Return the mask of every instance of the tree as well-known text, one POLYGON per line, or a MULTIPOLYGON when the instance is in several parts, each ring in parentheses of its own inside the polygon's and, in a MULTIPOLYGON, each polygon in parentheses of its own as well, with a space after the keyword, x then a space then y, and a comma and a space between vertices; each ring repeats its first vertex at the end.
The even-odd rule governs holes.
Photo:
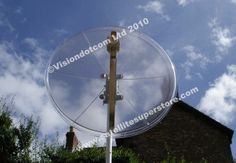
POLYGON ((34 139, 34 136, 37 131, 37 123, 33 122, 32 118, 21 117, 18 127, 17 128, 12 119, 11 117, 11 113, 10 108, 13 104, 12 99, 10 103, 8 103, 6 99, 2 98, 0 100, 0 162, 31 162, 30 152, 31 152, 30 148, 31 144, 34 139))

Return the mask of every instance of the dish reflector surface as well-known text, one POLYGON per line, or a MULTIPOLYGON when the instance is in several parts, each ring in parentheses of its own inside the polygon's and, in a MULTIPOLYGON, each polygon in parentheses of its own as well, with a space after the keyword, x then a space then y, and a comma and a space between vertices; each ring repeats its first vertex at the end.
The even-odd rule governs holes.
POLYGON ((171 105, 155 112, 149 111, 154 108, 169 101, 176 96, 176 79, 174 66, 165 51, 153 40, 149 37, 139 32, 130 32, 126 29, 118 27, 107 27, 105 28, 98 28, 85 31, 73 36, 67 40, 56 49, 54 54, 51 58, 46 75, 46 84, 50 97, 58 112, 69 122, 76 128, 86 130, 96 135, 100 135, 107 132, 107 104, 103 104, 103 101, 98 97, 104 92, 105 79, 100 78, 100 74, 109 74, 109 54, 106 48, 106 40, 112 30, 121 33, 127 33, 120 40, 120 50, 117 56, 117 74, 123 74, 123 79, 117 80, 117 93, 123 95, 124 99, 116 102, 115 117, 115 126, 119 131, 113 134, 114 137, 128 137, 142 133, 156 125, 167 113, 170 109, 171 105))

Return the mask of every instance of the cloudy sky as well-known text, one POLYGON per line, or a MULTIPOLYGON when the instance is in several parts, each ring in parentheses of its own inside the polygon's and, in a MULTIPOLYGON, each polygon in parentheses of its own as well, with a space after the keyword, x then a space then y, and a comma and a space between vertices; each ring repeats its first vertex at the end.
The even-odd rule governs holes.
MULTIPOLYGON (((53 53, 54 49, 67 38, 77 33, 90 28, 109 26, 122 26, 126 27, 136 22, 145 17, 149 19, 150 24, 139 30, 154 39, 166 50, 175 65, 176 69, 179 92, 183 92, 194 87, 198 87, 199 91, 196 95, 189 97, 185 101, 197 109, 208 115, 214 119, 231 128, 236 130, 236 57, 235 53, 236 49, 236 20, 234 15, 236 15, 236 0, 166 0, 146 1, 142 0, 132 1, 112 1, 105 0, 96 2, 92 1, 77 1, 73 0, 69 1, 63 0, 56 1, 18 0, 0 0, 0 96, 15 96, 15 106, 18 113, 22 113, 28 116, 32 115, 40 117, 41 121, 40 131, 44 135, 54 135, 55 131, 59 131, 62 139, 68 127, 61 117, 57 114, 50 101, 44 83, 44 74, 48 60, 53 53)), ((78 137, 84 143, 92 138, 83 132, 78 132, 78 137)), ((233 139, 232 150, 235 158, 236 156, 236 135, 233 139)))

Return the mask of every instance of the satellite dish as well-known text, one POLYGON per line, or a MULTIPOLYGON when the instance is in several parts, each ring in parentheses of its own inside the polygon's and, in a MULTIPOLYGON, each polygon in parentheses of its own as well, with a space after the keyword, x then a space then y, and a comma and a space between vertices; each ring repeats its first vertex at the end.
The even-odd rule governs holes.
POLYGON ((116 101, 115 117, 114 126, 120 130, 112 135, 117 138, 133 136, 144 132, 156 125, 168 112, 171 106, 169 106, 145 118, 143 114, 176 96, 176 78, 174 66, 165 51, 153 40, 149 37, 139 32, 131 32, 127 29, 118 27, 101 28, 91 29, 75 35, 67 40, 57 48, 53 56, 51 57, 48 69, 46 73, 46 84, 50 97, 58 112, 71 124, 78 129, 86 130, 95 135, 100 135, 107 132, 107 110, 104 91, 106 91, 106 75, 109 74, 109 54, 107 50, 107 38, 112 31, 116 31, 119 37, 120 47, 117 57, 117 86, 116 84, 117 95, 121 100, 116 101), (130 125, 128 121, 133 120, 134 124, 130 125))

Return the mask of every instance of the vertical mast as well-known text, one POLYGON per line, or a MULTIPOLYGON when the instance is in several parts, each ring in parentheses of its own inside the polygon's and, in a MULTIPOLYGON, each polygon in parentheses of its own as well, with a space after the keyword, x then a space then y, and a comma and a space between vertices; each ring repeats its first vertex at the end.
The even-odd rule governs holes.
POLYGON ((110 71, 108 77, 108 105, 107 124, 107 131, 110 135, 107 137, 106 154, 106 163, 111 163, 112 161, 112 130, 114 129, 115 115, 116 94, 116 65, 117 61, 116 57, 118 50, 119 52, 120 44, 118 38, 117 40, 117 35, 116 31, 112 31, 111 34, 111 36, 109 38, 110 41, 108 45, 107 46, 107 51, 109 52, 110 56, 110 71))

